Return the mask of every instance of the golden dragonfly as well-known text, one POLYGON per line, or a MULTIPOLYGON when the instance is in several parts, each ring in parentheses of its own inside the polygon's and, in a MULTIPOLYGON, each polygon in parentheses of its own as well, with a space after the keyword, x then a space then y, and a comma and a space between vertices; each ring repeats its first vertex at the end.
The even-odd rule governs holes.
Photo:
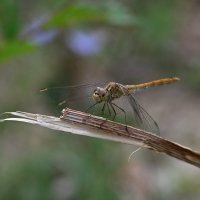
MULTIPOLYGON (((147 112, 136 100, 134 96, 134 94, 140 91, 153 87, 169 84, 174 83, 180 80, 178 77, 171 77, 167 78, 164 78, 143 83, 134 85, 125 85, 120 83, 114 82, 110 82, 104 87, 96 87, 91 94, 93 99, 95 103, 89 107, 86 111, 90 110, 90 109, 98 104, 103 104, 102 110, 103 114, 107 108, 110 117, 111 116, 113 111, 113 120, 114 120, 117 114, 116 109, 117 109, 124 113, 125 118, 125 122, 127 125, 127 120, 126 111, 121 107, 115 103, 115 99, 119 99, 122 97, 127 97, 129 104, 131 107, 134 114, 134 120, 138 127, 139 127, 145 130, 158 134, 160 134, 159 128, 157 123, 147 112)), ((45 91, 49 89, 45 88, 40 91, 45 91)), ((66 103, 66 101, 64 101, 60 104, 66 103)))

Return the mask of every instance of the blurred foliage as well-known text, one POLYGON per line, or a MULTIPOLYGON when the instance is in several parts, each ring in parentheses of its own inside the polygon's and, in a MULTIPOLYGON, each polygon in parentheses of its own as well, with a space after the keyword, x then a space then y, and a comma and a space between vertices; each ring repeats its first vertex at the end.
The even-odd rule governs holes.
POLYGON ((17 39, 21 26, 20 13, 17 2, 16 2, 13 0, 3 0, 1 1, 0 10, 0 24, 2 35, 5 41, 6 40, 13 40, 17 39))
MULTIPOLYGON (((83 159, 77 155, 78 151, 72 151, 73 145, 66 141, 57 140, 54 136, 49 142, 47 147, 45 144, 37 150, 33 152, 30 149, 21 156, 17 156, 17 159, 14 159, 6 164, 5 163, 1 165, 0 178, 0 199, 19 199, 23 200, 28 199, 69 199, 82 199, 85 195, 89 199, 118 199, 116 192, 112 191, 112 182, 114 182, 114 174, 116 174, 120 167, 119 159, 117 157, 113 157, 111 161, 107 156, 102 156, 102 152, 106 153, 109 148, 109 144, 103 143, 94 139, 90 139, 81 144, 77 142, 80 146, 76 148, 83 151, 82 152, 83 159), (87 144, 87 150, 83 148, 87 144), (99 160, 95 158, 99 156, 99 160), (87 151, 91 152, 88 155, 87 151), (112 171, 112 176, 109 172, 112 171)), ((65 135, 64 139, 68 139, 65 135)))
POLYGON ((9 41, 0 46, 0 62, 1 62, 11 59, 16 56, 21 55, 26 55, 26 53, 32 52, 32 51, 35 47, 35 46, 28 43, 22 42, 15 40, 17 41, 13 41, 9 42, 9 41))
POLYGON ((21 30, 21 26, 20 13, 19 7, 16 1, 10 0, 3 0, 1 1, 0 10, 0 62, 11 59, 14 55, 14 57, 18 55, 23 55, 28 52, 29 52, 33 49, 33 45, 29 44, 28 42, 22 41, 19 39, 19 35, 21 30))
POLYGON ((176 1, 170 2, 172 1, 160 1, 162 2, 158 4, 154 4, 146 3, 149 5, 145 5, 145 8, 139 10, 141 11, 138 15, 139 20, 139 24, 142 28, 141 34, 141 40, 153 51, 159 52, 156 49, 162 45, 165 45, 162 43, 168 41, 166 40, 173 32, 175 24, 174 20, 176 16, 175 14, 177 10, 176 7, 176 1))
POLYGON ((109 3, 109 2, 105 4, 82 4, 78 4, 70 5, 65 8, 61 10, 60 10, 55 14, 46 22, 45 27, 65 27, 81 25, 94 24, 98 25, 102 24, 117 25, 122 26, 126 25, 132 26, 130 25, 135 25, 135 18, 129 13, 127 8, 122 5, 118 3, 109 3))

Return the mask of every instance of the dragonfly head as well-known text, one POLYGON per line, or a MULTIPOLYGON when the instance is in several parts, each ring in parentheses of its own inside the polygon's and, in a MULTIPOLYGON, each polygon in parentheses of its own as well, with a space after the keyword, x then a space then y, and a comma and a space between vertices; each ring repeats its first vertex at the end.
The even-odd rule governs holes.
POLYGON ((93 99, 95 100, 95 102, 101 103, 101 102, 106 100, 106 90, 104 88, 98 87, 94 90, 92 97, 93 95, 93 99))

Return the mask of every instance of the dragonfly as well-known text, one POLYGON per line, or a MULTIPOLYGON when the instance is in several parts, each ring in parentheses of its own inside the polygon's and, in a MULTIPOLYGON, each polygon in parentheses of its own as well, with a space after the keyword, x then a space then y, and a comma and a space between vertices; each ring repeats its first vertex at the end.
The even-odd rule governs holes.
MULTIPOLYGON (((136 93, 150 88, 168 84, 174 83, 180 80, 180 78, 176 77, 171 77, 167 78, 164 78, 147 82, 139 84, 133 85, 125 85, 120 83, 114 82, 110 82, 103 87, 96 87, 93 91, 91 95, 95 103, 90 106, 86 111, 86 112, 97 105, 98 104, 103 104, 102 109, 101 109, 103 113, 107 110, 110 116, 113 114, 113 120, 114 120, 117 114, 116 110, 119 110, 124 113, 126 126, 127 124, 127 115, 125 110, 121 107, 115 103, 115 100, 125 97, 127 98, 133 112, 133 122, 134 120, 136 126, 147 131, 160 135, 159 127, 157 123, 151 116, 137 101, 134 96, 135 94, 136 93)), ((42 91, 46 91, 47 89, 46 88, 41 90, 42 91)), ((61 104, 67 101, 63 101, 61 104)))

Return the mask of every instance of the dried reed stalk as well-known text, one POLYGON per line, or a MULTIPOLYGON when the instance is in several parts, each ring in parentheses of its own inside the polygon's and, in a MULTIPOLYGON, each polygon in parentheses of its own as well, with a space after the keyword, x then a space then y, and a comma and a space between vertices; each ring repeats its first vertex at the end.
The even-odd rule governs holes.
POLYGON ((6 113, 19 117, 15 118, 5 118, 0 120, 1 122, 8 121, 18 121, 35 124, 46 127, 52 129, 71 133, 105 139, 124 143, 129 144, 133 144, 143 148, 146 148, 157 152, 164 153, 170 156, 183 161, 191 164, 195 166, 200 167, 200 153, 192 150, 177 143, 170 141, 159 136, 153 134, 149 132, 119 123, 108 120, 104 118, 95 116, 90 114, 66 108, 62 111, 63 115, 59 118, 51 116, 42 115, 23 112, 10 112, 6 113))

